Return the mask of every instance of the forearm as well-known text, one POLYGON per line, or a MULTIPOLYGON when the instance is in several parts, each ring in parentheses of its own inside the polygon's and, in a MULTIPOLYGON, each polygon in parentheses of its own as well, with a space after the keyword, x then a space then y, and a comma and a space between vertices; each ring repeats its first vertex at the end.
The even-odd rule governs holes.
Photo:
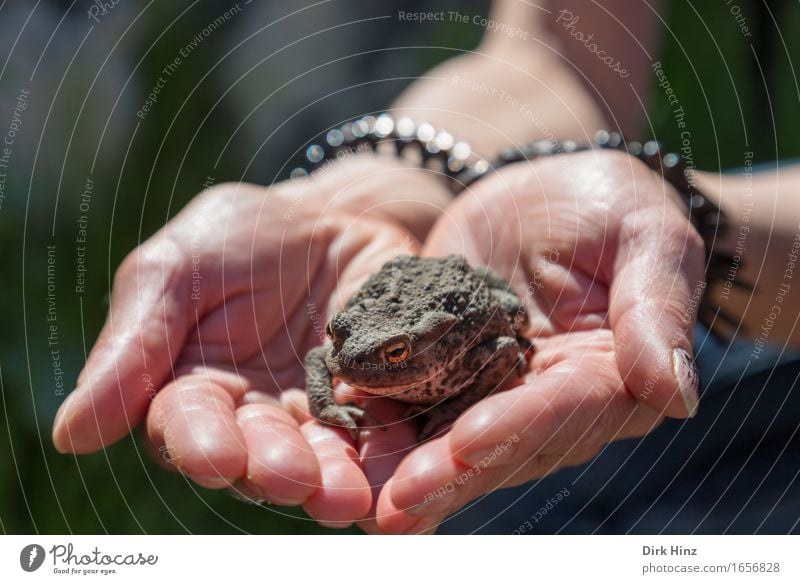
POLYGON ((458 138, 468 141, 477 153, 491 159, 504 146, 538 139, 561 140, 568 139, 583 140, 607 124, 595 102, 575 74, 567 69, 557 52, 558 41, 545 28, 541 11, 523 2, 496 2, 491 18, 496 22, 518 27, 521 33, 514 35, 489 30, 475 51, 450 59, 432 70, 406 90, 392 106, 396 114, 427 121, 439 127, 446 128, 458 138))
POLYGON ((800 310, 800 164, 792 167, 763 172, 718 175, 709 173, 697 173, 697 184, 724 212, 729 228, 715 243, 715 250, 733 256, 733 266, 709 288, 710 300, 743 322, 740 333, 774 344, 800 346, 800 330, 797 321, 800 310), (753 292, 732 285, 733 279, 756 286, 753 292))
POLYGON ((539 139, 588 141, 600 128, 618 130, 631 139, 640 138, 642 118, 641 103, 646 101, 652 81, 649 66, 657 49, 660 23, 657 17, 660 1, 632 4, 627 0, 605 0, 602 7, 592 0, 564 0, 532 4, 515 0, 496 0, 490 17, 492 23, 476 50, 451 59, 429 72, 400 96, 394 105, 397 111, 447 129, 460 138, 468 141, 479 154, 493 158, 501 147, 539 139))

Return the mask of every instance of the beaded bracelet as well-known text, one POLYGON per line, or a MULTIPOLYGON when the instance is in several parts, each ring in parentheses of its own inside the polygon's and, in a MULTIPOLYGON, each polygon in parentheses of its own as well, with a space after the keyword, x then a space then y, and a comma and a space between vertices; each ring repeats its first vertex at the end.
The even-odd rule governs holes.
MULTIPOLYGON (((734 258, 715 249, 715 240, 729 228, 723 212, 697 189, 687 167, 680 156, 674 153, 663 153, 658 141, 626 142, 618 132, 598 131, 592 143, 582 144, 572 141, 556 142, 548 140, 541 140, 518 146, 504 148, 493 164, 477 157, 466 142, 456 140, 449 132, 435 128, 426 122, 418 124, 406 116, 397 120, 385 113, 377 116, 365 116, 329 131, 320 143, 310 145, 305 152, 306 166, 294 169, 291 174, 292 178, 306 176, 327 162, 338 158, 344 154, 367 150, 378 152, 387 149, 400 157, 407 157, 410 151, 416 152, 420 166, 437 171, 445 179, 454 196, 490 172, 512 163, 594 149, 609 149, 625 152, 641 161, 674 187, 687 204, 689 219, 704 241, 706 253, 706 276, 708 284, 728 278, 729 284, 750 291, 754 290, 752 286, 730 275, 737 272, 734 258)), ((718 306, 712 305, 708 298, 708 285, 699 306, 698 319, 712 330, 718 318, 736 329, 740 326, 738 319, 718 306)))
POLYGON ((416 123, 409 118, 403 117, 396 120, 389 113, 376 116, 365 116, 328 131, 324 138, 306 148, 304 165, 291 171, 291 178, 306 176, 328 162, 346 154, 369 150, 376 152, 387 150, 399 157, 407 158, 411 155, 415 155, 420 166, 430 168, 444 177, 453 194, 458 194, 466 185, 461 177, 475 177, 476 173, 489 171, 489 163, 473 155, 471 148, 465 141, 457 141, 448 131, 437 129, 427 123, 416 123))

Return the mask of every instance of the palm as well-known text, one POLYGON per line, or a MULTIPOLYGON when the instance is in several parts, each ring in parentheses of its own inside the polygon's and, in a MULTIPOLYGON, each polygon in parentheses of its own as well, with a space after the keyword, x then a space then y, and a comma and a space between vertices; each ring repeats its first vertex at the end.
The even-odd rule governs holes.
POLYGON ((179 370, 202 366, 235 369, 261 391, 274 394, 290 387, 302 387, 304 380, 302 360, 306 352, 323 340, 326 316, 339 299, 347 296, 348 283, 357 282, 364 266, 379 261, 374 257, 411 244, 406 232, 391 223, 372 220, 354 221, 352 216, 338 212, 328 213, 324 222, 320 221, 321 210, 313 199, 300 209, 294 209, 292 203, 278 196, 265 197, 263 188, 243 186, 204 205, 202 201, 187 210, 188 220, 174 222, 169 236, 185 242, 194 232, 208 234, 190 252, 204 263, 195 303, 187 307, 192 325, 183 344, 177 364, 179 370))
POLYGON ((172 369, 173 380, 167 381, 148 411, 148 436, 154 446, 169 453, 170 463, 206 487, 232 486, 250 497, 288 504, 303 503, 316 489, 321 481, 313 449, 298 434, 299 427, 282 428, 285 421, 273 400, 288 389, 304 386, 303 356, 321 340, 330 305, 347 296, 348 283, 358 282, 360 271, 397 253, 397 246, 410 245, 407 232, 390 223, 366 219, 354 222, 350 215, 330 211, 321 225, 321 210, 312 199, 303 209, 292 211, 291 203, 278 196, 265 197, 263 189, 243 186, 205 203, 198 201, 170 226, 168 237, 185 242, 193 232, 209 234, 191 247, 192 257, 210 259, 202 265, 202 279, 193 291, 195 303, 183 305, 187 333, 174 364, 163 354, 161 366, 172 369))

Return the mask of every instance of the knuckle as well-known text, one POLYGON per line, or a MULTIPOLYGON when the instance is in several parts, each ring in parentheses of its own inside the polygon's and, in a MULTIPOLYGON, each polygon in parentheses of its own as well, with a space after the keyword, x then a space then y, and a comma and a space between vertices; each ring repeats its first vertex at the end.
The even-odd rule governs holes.
POLYGON ((645 249, 653 244, 654 240, 658 239, 660 217, 655 216, 651 209, 644 208, 633 212, 627 213, 623 216, 620 222, 618 234, 619 241, 623 246, 636 249, 645 249))
POLYGON ((201 198, 199 199, 205 198, 217 200, 228 201, 236 197, 237 193, 240 193, 244 187, 241 183, 233 182, 227 182, 214 185, 200 192, 196 199, 201 198))
POLYGON ((227 182, 217 183, 201 191, 214 196, 224 196, 232 194, 243 187, 243 183, 234 181, 229 181, 227 182))
POLYGON ((234 208, 241 205, 241 201, 251 199, 262 200, 265 195, 273 189, 279 189, 280 185, 270 187, 240 182, 224 182, 207 188, 196 195, 188 205, 194 212, 211 213, 224 215, 228 213, 234 208))
POLYGON ((586 420, 585 429, 582 434, 576 441, 573 449, 580 449, 599 448, 610 441, 619 431, 618 425, 614 421, 609 411, 607 413, 595 416, 590 419, 586 420))
POLYGON ((123 283, 128 277, 136 272, 135 267, 136 261, 136 250, 128 253, 116 269, 114 277, 114 285, 115 287, 123 283))
POLYGON ((113 284, 115 288, 125 286, 142 278, 148 279, 158 277, 164 282, 164 287, 168 288, 180 281, 186 262, 184 261, 185 252, 178 243, 173 241, 166 236, 162 235, 154 239, 149 240, 133 250, 124 258, 115 272, 113 284))

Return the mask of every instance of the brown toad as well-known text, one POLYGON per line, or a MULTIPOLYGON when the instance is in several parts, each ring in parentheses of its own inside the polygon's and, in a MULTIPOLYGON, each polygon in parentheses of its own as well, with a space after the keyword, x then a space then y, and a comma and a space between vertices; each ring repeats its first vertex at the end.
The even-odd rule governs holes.
POLYGON ((489 268, 471 268, 463 257, 429 258, 413 256, 400 256, 386 263, 349 299, 344 310, 335 314, 326 327, 327 340, 324 346, 312 349, 306 356, 306 388, 312 415, 323 422, 345 427, 354 438, 358 435, 357 421, 371 418, 361 408, 353 404, 337 405, 333 398, 333 377, 370 394, 388 397, 415 405, 413 409, 425 411, 428 419, 420 435, 421 440, 427 438, 442 424, 452 422, 466 409, 496 389, 514 372, 521 375, 526 367, 525 354, 532 344, 521 336, 527 323, 527 315, 522 302, 503 278, 489 268))

